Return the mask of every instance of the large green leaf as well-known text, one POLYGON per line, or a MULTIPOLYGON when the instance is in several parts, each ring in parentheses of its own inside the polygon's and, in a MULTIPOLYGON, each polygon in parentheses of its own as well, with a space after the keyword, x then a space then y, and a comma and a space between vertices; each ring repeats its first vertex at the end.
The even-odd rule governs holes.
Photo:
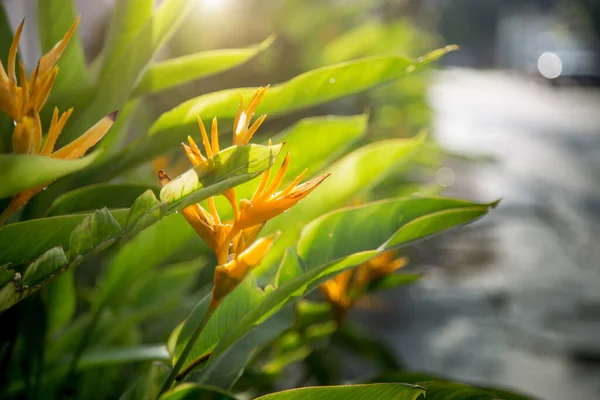
POLYGON ((393 139, 375 142, 360 148, 339 160, 326 170, 332 175, 327 179, 306 198, 286 213, 269 222, 265 231, 280 229, 282 234, 274 244, 266 258, 254 272, 258 275, 265 275, 270 278, 275 272, 274 266, 277 265, 286 248, 295 245, 304 226, 313 219, 337 208, 345 205, 360 193, 375 185, 393 169, 403 168, 412 158, 423 143, 423 136, 419 136, 409 139, 393 139))
POLYGON ((275 37, 269 37, 260 44, 246 48, 238 49, 223 49, 200 52, 171 59, 153 64, 148 69, 138 84, 134 92, 136 96, 147 94, 155 93, 198 79, 232 68, 249 60, 270 46, 275 37))
MULTIPOLYGON (((250 310, 258 305, 263 300, 265 295, 263 291, 257 287, 255 279, 249 277, 242 282, 230 295, 226 297, 211 318, 195 344, 186 361, 187 364, 213 350, 221 338, 236 325, 243 316, 250 310)), ((208 296, 199 303, 178 332, 173 363, 177 362, 180 355, 194 331, 202 319, 208 306, 210 296, 208 296)))
POLYGON ((128 46, 131 46, 132 40, 135 40, 138 33, 152 17, 154 0, 119 0, 115 5, 110 24, 103 49, 99 60, 95 60, 94 63, 102 61, 102 69, 106 69, 116 64, 128 46))
POLYGON ((184 383, 174 388, 160 397, 160 400, 238 400, 235 396, 220 389, 208 386, 202 386, 188 383, 184 383))
POLYGON ((345 270, 353 267, 371 258, 377 252, 369 251, 354 254, 342 260, 315 268, 287 282, 269 293, 261 303, 250 311, 224 336, 215 349, 209 361, 208 368, 220 356, 225 354, 235 343, 278 311, 284 306, 295 300, 304 296, 317 287, 324 281, 334 275, 345 270))
POLYGON ((278 312, 242 338, 229 348, 227 352, 214 360, 196 376, 189 377, 190 379, 199 383, 212 385, 225 389, 231 389, 242 374, 247 365, 261 348, 267 346, 284 332, 294 325, 294 309, 291 304, 278 312))
POLYGON ((164 345, 145 345, 120 348, 115 348, 91 350, 82 355, 78 368, 84 369, 106 365, 116 365, 124 363, 143 361, 155 361, 153 360, 166 361, 169 359, 169 355, 164 345))
MULTIPOLYGON (((10 263, 17 265, 33 260, 49 249, 59 244, 67 251, 71 233, 89 214, 83 214, 67 215, 47 218, 37 219, 6 225, 0 228, 0 243, 10 243, 10 246, 0 246, 0 264, 10 263)), ((115 210, 111 212, 118 223, 123 226, 127 217, 127 210, 115 210)))
MULTIPOLYGON (((273 86, 264 97, 256 112, 272 115, 280 115, 368 90, 403 76, 416 70, 425 65, 425 61, 417 61, 398 56, 374 57, 321 68, 304 73, 284 83, 273 86)), ((152 126, 148 136, 132 144, 121 154, 116 155, 105 163, 115 170, 130 168, 153 158, 178 145, 186 136, 195 132, 196 117, 199 115, 205 119, 213 117, 226 118, 233 118, 237 109, 240 93, 249 98, 257 88, 236 88, 206 94, 187 101, 162 115, 152 126)), ((426 62, 430 62, 432 57, 428 57, 426 62)))
POLYGON ((7 197, 18 193, 26 189, 48 184, 57 179, 82 169, 90 165, 96 158, 99 153, 94 153, 79 159, 73 160, 65 160, 48 157, 31 155, 17 154, 0 154, 0 170, 5 172, 3 184, 0 187, 0 198, 7 197))
POLYGON ((443 198, 422 198, 416 197, 380 201, 334 211, 313 221, 304 228, 298 244, 298 253, 302 259, 306 268, 310 269, 360 251, 392 248, 410 243, 455 226, 463 225, 485 215, 496 203, 480 204, 462 200, 443 198))
POLYGON ((415 400, 425 395, 425 390, 420 387, 406 384, 392 383, 383 383, 379 384, 368 384, 322 387, 312 387, 295 389, 274 393, 259 397, 255 400, 301 400, 305 399, 318 400, 366 400, 375 399, 398 400, 415 400))
POLYGON ((135 200, 148 189, 151 189, 157 196, 160 190, 156 187, 150 187, 146 185, 126 184, 96 184, 82 187, 68 192, 63 195, 56 198, 47 212, 45 216, 53 216, 99 209, 103 207, 112 208, 126 208, 131 207, 135 200))
MULTIPOLYGON (((195 0, 164 0, 149 19, 116 55, 107 60, 103 67, 98 80, 98 89, 95 96, 91 102, 84 110, 79 112, 75 121, 61 134, 61 143, 71 140, 84 132, 98 120, 115 110, 123 108, 130 97, 138 81, 156 54, 174 33, 183 19, 195 4, 195 0)), ((135 8, 134 1, 129 5, 135 8)))
MULTIPOLYGON (((60 41, 74 22, 77 15, 74 0, 38 0, 38 7, 37 11, 39 35, 42 53, 45 53, 52 49, 56 43, 60 41)), ((82 86, 86 85, 87 73, 85 58, 81 41, 76 31, 57 64, 60 71, 53 86, 53 90, 57 92, 67 90, 74 86, 82 86)))

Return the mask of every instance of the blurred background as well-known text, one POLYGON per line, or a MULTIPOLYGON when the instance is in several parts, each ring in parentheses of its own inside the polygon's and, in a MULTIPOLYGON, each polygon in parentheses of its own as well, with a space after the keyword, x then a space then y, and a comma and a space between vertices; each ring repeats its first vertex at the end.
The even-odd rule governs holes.
MULTIPOLYGON (((145 101, 130 129, 144 130, 156 115, 192 97, 223 88, 279 83, 311 68, 371 55, 397 53, 414 57, 447 44, 458 44, 461 49, 443 58, 438 69, 410 77, 368 93, 306 111, 305 115, 370 113, 368 137, 409 137, 427 128, 431 142, 416 163, 380 184, 364 198, 381 198, 399 194, 437 193, 483 201, 504 198, 499 208, 478 223, 424 243, 410 250, 411 268, 426 274, 415 286, 385 292, 384 301, 352 315, 371 335, 386 341, 406 368, 438 374, 460 381, 513 388, 545 399, 600 398, 600 249, 597 245, 600 227, 600 0, 200 0, 162 57, 172 57, 209 49, 244 47, 262 42, 273 34, 277 37, 267 52, 238 68, 164 92, 145 101)), ((80 0, 76 2, 82 18, 79 30, 89 62, 98 56, 115 0, 80 0)), ((35 19, 35 3, 27 0, 2 0, 14 29, 23 17, 35 19)), ((25 63, 31 66, 40 55, 35 24, 26 24, 21 49, 25 63)), ((363 361, 344 363, 348 379, 369 375, 363 361)), ((302 112, 268 122, 267 129, 274 133, 303 116, 302 112)), ((133 172, 140 180, 153 180, 150 165, 133 172)))

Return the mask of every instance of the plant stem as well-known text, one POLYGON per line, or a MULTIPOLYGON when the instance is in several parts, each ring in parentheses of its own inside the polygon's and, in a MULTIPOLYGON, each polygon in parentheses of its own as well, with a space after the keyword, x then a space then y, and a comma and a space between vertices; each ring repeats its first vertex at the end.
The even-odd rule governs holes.
POLYGON ((170 389, 179 373, 179 372, 184 365, 191 351, 198 339, 201 333, 216 310, 220 302, 215 302, 212 296, 209 305, 202 319, 196 328, 188 341, 177 362, 171 371, 158 396, 159 397, 170 389))

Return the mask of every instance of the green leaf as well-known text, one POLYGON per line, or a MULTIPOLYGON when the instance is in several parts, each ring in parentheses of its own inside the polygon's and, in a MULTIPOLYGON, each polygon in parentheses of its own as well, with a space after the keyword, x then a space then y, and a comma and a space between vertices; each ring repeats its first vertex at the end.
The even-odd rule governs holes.
MULTIPOLYGON (((265 295, 263 291, 257 287, 255 279, 248 277, 227 297, 223 301, 209 321, 186 360, 187 364, 211 351, 225 334, 232 329, 247 312, 258 305, 263 299, 265 295)), ((184 324, 178 335, 174 358, 174 363, 178 361, 179 356, 188 342, 190 337, 203 317, 208 306, 210 296, 206 296, 195 308, 184 324)))
MULTIPOLYGON (((273 143, 280 143, 285 142, 285 149, 291 153, 292 161, 287 173, 290 180, 304 170, 308 168, 308 176, 313 175, 346 153, 347 149, 364 136, 367 130, 369 115, 365 114, 350 116, 337 116, 311 117, 303 119, 273 138, 273 143)), ((279 158, 279 162, 283 161, 283 153, 279 158)))
POLYGON ((96 184, 82 187, 71 191, 64 194, 55 199, 45 216, 53 216, 86 211, 91 211, 105 207, 110 208, 124 208, 131 207, 135 200, 147 190, 149 189, 158 195, 159 191, 158 187, 150 187, 146 185, 126 184, 96 184))
POLYGON ((21 275, 10 269, 5 265, 0 267, 0 312, 6 310, 19 301, 21 284, 21 275))
POLYGON ((41 156, 18 154, 0 154, 0 170, 6 172, 3 183, 0 187, 0 198, 11 196, 27 189, 49 184, 57 179, 87 167, 96 159, 98 153, 94 153, 79 159, 73 160, 65 160, 41 156))
POLYGON ((167 266, 159 269, 151 274, 144 275, 137 279, 128 292, 129 306, 139 309, 144 309, 155 307, 160 310, 167 309, 169 303, 181 303, 190 290, 197 282, 197 275, 203 268, 207 266, 207 261, 204 257, 200 257, 191 261, 173 264, 167 266))
POLYGON ((189 378, 199 383, 211 385, 226 389, 231 389, 239 378, 257 350, 273 341, 285 331, 290 329, 294 323, 294 314, 293 309, 290 305, 277 313, 241 339, 232 346, 223 354, 212 362, 204 369, 200 373, 200 377, 193 376, 189 378))
MULTIPOLYGON (((47 218, 37 219, 6 225, 0 228, 0 243, 11 243, 11 246, 0 246, 0 264, 10 263, 17 265, 30 261, 38 257, 46 251, 59 244, 66 250, 68 250, 70 236, 72 231, 87 217, 92 214, 83 214, 67 215, 47 218)), ((116 221, 122 226, 125 222, 128 210, 113 210, 111 212, 116 221)))
POLYGON ((274 274, 273 267, 278 261, 287 247, 294 246, 300 236, 302 228, 313 219, 339 207, 346 205, 353 197, 375 185, 393 169, 401 169, 411 160, 423 143, 424 136, 417 136, 410 139, 392 139, 375 142, 360 148, 341 159, 325 170, 332 174, 305 199, 287 212, 279 216, 267 225, 266 231, 278 229, 282 230, 282 234, 275 243, 261 264, 255 271, 258 276, 274 274))
POLYGON ((162 386, 168 374, 168 367, 161 363, 152 363, 140 371, 137 378, 133 383, 121 396, 118 400, 130 400, 151 399, 155 399, 159 393, 162 386))
MULTIPOLYGON (((281 143, 285 142, 284 151, 280 153, 274 164, 279 166, 283 161, 288 151, 292 157, 283 184, 291 181, 306 169, 306 176, 312 176, 341 155, 345 153, 348 148, 365 134, 367 126, 368 114, 361 114, 353 116, 341 116, 311 117, 303 119, 273 138, 273 143, 281 143), (315 142, 319 142, 319 146, 315 146, 315 142)), ((236 187, 237 198, 250 198, 258 185, 260 177, 236 187)), ((233 217, 229 202, 223 197, 216 197, 215 201, 220 214, 224 219, 233 217)))
MULTIPOLYGON (((281 115, 365 91, 396 79, 416 70, 426 64, 398 56, 388 56, 386 57, 373 57, 317 69, 300 75, 284 83, 273 86, 266 94, 256 111, 258 114, 281 115)), ((233 118, 237 110, 240 93, 249 98, 257 88, 235 88, 206 94, 187 101, 160 116, 151 128, 148 136, 137 142, 131 144, 124 154, 116 155, 111 162, 119 163, 112 168, 130 168, 154 157, 178 145, 187 135, 195 133, 196 116, 206 117, 233 118)))
POLYGON ((274 393, 259 397, 255 400, 301 400, 305 399, 318 400, 360 400, 375 399, 398 400, 415 400, 425 395, 425 390, 417 386, 395 383, 384 383, 380 384, 368 384, 321 387, 300 388, 274 393))
POLYGON ((285 253, 282 260, 277 272, 275 279, 275 286, 278 287, 303 273, 304 269, 299 258, 294 249, 288 248, 285 253))
POLYGON ((105 277, 101 283, 99 292, 95 298, 93 306, 97 310, 105 304, 115 306, 123 306, 125 299, 118 294, 128 290, 138 278, 166 260, 169 255, 178 251, 192 236, 193 229, 187 225, 181 226, 177 223, 181 216, 175 216, 163 219, 149 228, 144 230, 130 240, 122 244, 109 265, 105 277))
POLYGON ((153 191, 149 189, 135 199, 127 217, 126 227, 129 228, 134 226, 145 215, 151 212, 151 210, 160 204, 160 203, 153 191))
POLYGON ((184 383, 177 386, 161 396, 159 400, 238 400, 235 396, 220 389, 208 386, 202 386, 188 383, 184 383))
MULTIPOLYGON (((128 46, 131 46, 132 41, 136 39, 136 36, 152 16, 154 0, 120 0, 115 5, 107 35, 104 44, 101 55, 102 65, 102 70, 117 63, 128 46)), ((95 60, 94 63, 99 62, 95 60)))
POLYGON ((334 211, 315 220, 305 227, 298 243, 298 254, 302 259, 306 268, 310 269, 341 258, 359 251, 394 248, 421 239, 449 228, 470 222, 485 215, 496 203, 480 204, 467 201, 443 198, 401 198, 370 203, 356 207, 351 207, 334 211))
MULTIPOLYGON (((191 8, 196 4, 196 0, 166 0, 161 3, 152 15, 131 39, 112 57, 105 63, 99 77, 96 95, 86 108, 78 113, 77 118, 61 135, 61 143, 74 139, 103 117, 116 110, 123 108, 130 97, 138 80, 158 52, 174 33, 191 8)), ((124 7, 136 7, 133 1, 124 7)))
POLYGON ((266 49, 273 43, 275 37, 271 36, 259 44, 247 48, 237 49, 223 49, 201 52, 171 59, 153 64, 148 69, 137 86, 134 92, 134 96, 156 93, 164 90, 232 68, 247 61, 266 49))
POLYGON ((70 236, 69 255, 69 259, 72 261, 91 252, 100 246, 104 247, 108 244, 104 242, 112 242, 120 234, 121 228, 119 224, 113 217, 107 208, 103 208, 86 217, 72 232, 70 236))
POLYGON ((427 400, 501 400, 531 400, 531 398, 518 394, 514 394, 507 391, 494 389, 483 389, 460 383, 441 381, 427 381, 416 383, 420 386, 424 387, 427 392, 427 400))
MULTIPOLYGON (((38 7, 37 11, 39 35, 42 53, 46 53, 53 48, 55 44, 61 40, 74 22, 77 15, 75 5, 73 0, 38 0, 38 7)), ((86 84, 87 76, 87 69, 82 44, 77 31, 76 31, 58 62, 59 73, 53 86, 53 91, 58 92, 67 90, 74 86, 82 86, 86 84)))
POLYGON ((306 295, 317 287, 323 282, 334 275, 345 270, 353 267, 365 261, 377 253, 375 252, 363 252, 354 254, 342 260, 315 268, 291 280, 277 288, 267 295, 261 303, 249 312, 224 336, 215 349, 209 361, 207 368, 221 355, 225 353, 234 344, 243 337, 255 327, 259 325, 272 316, 285 305, 306 295))
POLYGON ((47 306, 47 321, 49 333, 52 333, 62 328, 71 321, 76 309, 76 298, 74 269, 69 269, 48 285, 47 306))
POLYGON ((271 166, 281 149, 282 145, 266 146, 253 144, 241 146, 233 146, 223 150, 209 159, 203 164, 189 170, 162 187, 160 194, 161 201, 169 203, 169 208, 180 210, 214 195, 221 193, 225 190, 245 182, 259 175, 271 166))
POLYGON ((107 348, 91 350, 83 354, 79 362, 78 367, 82 369, 110 365, 117 365, 125 363, 144 361, 168 361, 169 355, 164 345, 137 345, 139 346, 116 348, 107 348))
POLYGON ((36 285, 40 285, 51 278, 53 276, 65 271, 68 261, 66 256, 61 246, 57 246, 47 251, 34 262, 28 266, 23 277, 23 285, 26 286, 33 287, 36 285))

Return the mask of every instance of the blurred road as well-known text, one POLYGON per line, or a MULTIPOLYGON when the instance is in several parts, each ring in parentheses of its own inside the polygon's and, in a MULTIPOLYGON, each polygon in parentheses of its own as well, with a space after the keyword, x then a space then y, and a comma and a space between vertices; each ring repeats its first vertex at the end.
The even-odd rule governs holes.
POLYGON ((600 198, 600 90, 584 88, 555 88, 544 83, 496 72, 450 70, 438 74, 430 95, 430 101, 436 113, 435 134, 440 143, 449 150, 476 157, 491 156, 496 162, 453 161, 450 165, 457 179, 446 194, 486 201, 503 198, 501 205, 490 215, 472 226, 439 237, 424 246, 427 275, 417 287, 386 294, 391 316, 366 314, 362 317, 383 328, 384 336, 410 368, 440 373, 462 381, 515 388, 548 400, 600 398, 600 198))

